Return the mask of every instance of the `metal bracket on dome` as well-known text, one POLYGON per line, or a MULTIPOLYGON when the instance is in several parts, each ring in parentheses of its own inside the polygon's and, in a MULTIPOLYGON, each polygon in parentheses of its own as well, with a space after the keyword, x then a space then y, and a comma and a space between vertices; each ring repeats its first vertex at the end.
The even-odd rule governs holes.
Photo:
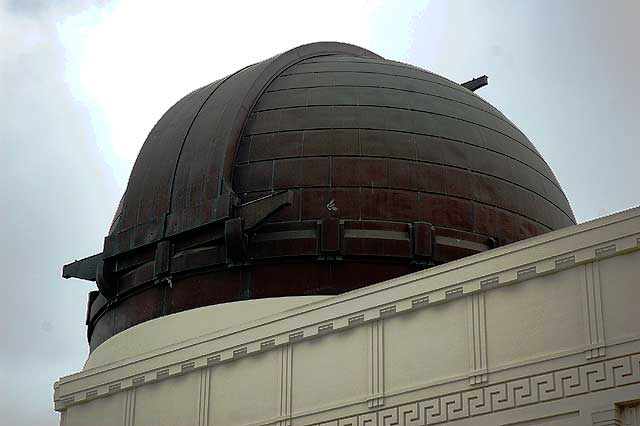
POLYGON ((237 207, 236 216, 243 218, 245 230, 251 229, 259 225, 271 215, 281 208, 293 204, 293 191, 289 190, 285 190, 245 203, 237 207))
POLYGON ((482 76, 474 79, 463 83, 460 85, 471 91, 475 91, 483 87, 488 85, 488 77, 485 75, 482 76))
POLYGON ((266 220, 270 216, 280 210, 280 209, 293 203, 293 193, 290 189, 277 193, 271 194, 261 198, 242 204, 236 208, 236 218, 227 220, 225 224, 224 234, 226 253, 228 259, 234 261, 243 259, 246 253, 248 237, 247 231, 254 229, 266 220))
MULTIPOLYGON (((62 276, 66 279, 71 278, 76 278, 88 281, 96 282, 97 285, 101 293, 106 296, 111 296, 113 295, 109 288, 105 286, 105 273, 109 273, 105 269, 105 265, 103 257, 103 253, 99 253, 80 260, 77 260, 69 264, 63 266, 62 276)), ((90 299, 91 303, 95 300, 95 296, 93 299, 90 299)))
POLYGON ((98 265, 102 260, 103 256, 102 252, 79 260, 77 260, 69 264, 63 266, 62 276, 66 279, 71 278, 77 278, 90 281, 95 281, 98 265))
MULTIPOLYGON (((223 238, 227 256, 230 259, 237 260, 243 258, 246 251, 247 241, 247 232, 259 226, 270 216, 284 207, 293 204, 293 191, 286 190, 263 197, 240 205, 235 208, 234 217, 221 222, 224 226, 224 230, 215 239, 223 238)), ((101 292, 107 296, 113 296, 113 290, 108 288, 105 274, 109 273, 109 267, 105 265, 103 253, 99 253, 71 263, 64 266, 62 276, 66 278, 76 278, 96 282, 101 292)), ((171 273, 170 268, 170 261, 171 244, 169 240, 162 240, 157 245, 154 263, 154 277, 164 276, 171 273)))

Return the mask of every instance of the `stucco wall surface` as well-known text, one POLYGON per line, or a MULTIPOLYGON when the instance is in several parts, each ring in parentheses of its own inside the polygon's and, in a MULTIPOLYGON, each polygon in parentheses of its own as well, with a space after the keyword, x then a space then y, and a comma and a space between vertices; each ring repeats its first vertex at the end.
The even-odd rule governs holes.
MULTIPOLYGON (((337 296, 285 308, 282 312, 217 329, 212 324, 211 333, 185 333, 190 338, 180 341, 180 333, 156 341, 167 345, 142 348, 136 345, 136 333, 121 337, 110 354, 107 340, 101 362, 89 363, 83 371, 56 381, 54 400, 63 426, 91 425, 158 426, 200 425, 241 426, 274 425, 420 425, 448 423, 463 425, 640 425, 640 207, 337 296), (139 351, 127 350, 127 337, 139 351)), ((154 333, 162 333, 162 321, 171 321, 171 330, 190 324, 177 314, 155 320, 154 333)))

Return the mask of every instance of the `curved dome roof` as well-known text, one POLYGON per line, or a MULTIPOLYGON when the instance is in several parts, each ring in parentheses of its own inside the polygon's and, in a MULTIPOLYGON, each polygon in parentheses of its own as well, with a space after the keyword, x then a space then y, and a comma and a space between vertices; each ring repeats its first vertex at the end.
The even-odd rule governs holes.
POLYGON ((574 224, 571 208, 553 173, 530 141, 499 111, 465 87, 417 67, 388 60, 359 47, 338 43, 316 43, 302 46, 246 68, 191 93, 170 108, 151 131, 140 152, 105 245, 96 280, 102 294, 92 296, 88 322, 92 348, 119 331, 152 318, 195 307, 248 298, 339 293, 574 224))

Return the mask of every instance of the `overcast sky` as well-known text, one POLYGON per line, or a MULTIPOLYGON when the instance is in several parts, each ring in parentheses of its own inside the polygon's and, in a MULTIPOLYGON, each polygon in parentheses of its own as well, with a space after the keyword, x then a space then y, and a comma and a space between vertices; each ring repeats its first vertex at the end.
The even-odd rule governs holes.
POLYGON ((245 66, 304 43, 325 40, 344 41, 362 46, 387 58, 415 64, 459 82, 487 73, 490 84, 477 92, 507 115, 534 143, 559 178, 579 222, 640 205, 637 164, 640 155, 637 105, 640 98, 640 59, 638 52, 640 9, 639 1, 349 1, 255 1, 195 2, 125 1, 107 2, 28 0, 0 1, 0 153, 2 184, 0 188, 0 265, 4 271, 0 315, 0 423, 15 425, 57 425, 59 416, 52 411, 52 384, 58 377, 80 370, 87 355, 84 320, 87 292, 93 288, 92 283, 60 278, 62 264, 99 252, 132 165, 146 135, 165 110, 186 93, 245 66))

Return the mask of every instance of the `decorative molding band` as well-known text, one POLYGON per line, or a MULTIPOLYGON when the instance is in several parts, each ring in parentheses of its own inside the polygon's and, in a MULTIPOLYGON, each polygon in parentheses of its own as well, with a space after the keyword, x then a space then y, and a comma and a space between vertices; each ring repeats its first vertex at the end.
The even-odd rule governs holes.
POLYGON ((135 408, 135 404, 136 388, 134 387, 127 390, 125 396, 124 420, 123 425, 126 426, 134 426, 135 408))
POLYGON ((368 406, 370 409, 379 407, 384 405, 384 319, 370 322, 369 333, 370 338, 368 347, 369 355, 370 378, 369 395, 367 399, 368 406))
POLYGON ((471 372, 469 377, 471 385, 477 385, 488 381, 487 349, 485 311, 485 300, 484 293, 476 293, 467 298, 467 323, 470 354, 469 355, 471 372))
POLYGON ((199 400, 198 403, 198 420, 197 426, 209 426, 209 406, 211 387, 211 378, 212 370, 211 368, 205 367, 200 370, 199 400))
POLYGON ((352 416, 319 423, 316 426, 358 426, 425 425, 442 423, 540 403, 637 383, 640 383, 640 353, 622 357, 512 380, 505 382, 417 401, 375 411, 367 412, 352 416))
MULTIPOLYGON (((600 272, 599 261, 595 260, 584 265, 584 273, 582 274, 582 289, 583 309, 587 349, 585 351, 586 359, 596 358, 605 355, 605 346, 604 325, 602 309, 600 272)), ((606 247, 600 251, 608 254, 612 249, 606 247)))
POLYGON ((293 345, 289 344, 282 347, 281 350, 281 364, 280 387, 280 420, 277 421, 276 426, 291 426, 291 420, 292 397, 293 369, 293 345))
MULTIPOLYGON (((276 320, 272 319, 268 323, 250 326, 251 333, 244 333, 244 328, 221 335, 208 336, 185 342, 174 348, 165 349, 133 361, 126 361, 61 378, 55 385, 55 410, 62 410, 69 406, 128 389, 132 386, 146 384, 222 362, 230 362, 243 357, 311 338, 315 338, 391 316, 403 314, 462 297, 521 282, 607 257, 624 254, 640 249, 640 231, 604 242, 584 241, 575 242, 571 251, 553 254, 556 249, 532 262, 531 256, 526 256, 527 262, 520 264, 498 259, 502 256, 515 255, 523 249, 514 250, 523 242, 511 245, 513 253, 501 254, 499 247, 492 256, 482 253, 460 261, 451 262, 443 268, 414 274, 368 287, 285 314, 276 320), (509 265, 509 267, 486 275, 486 268, 475 268, 476 263, 484 263, 473 259, 495 260, 495 265, 509 265), (148 370, 148 360, 153 360, 152 364, 165 366, 148 370), (280 331, 276 334, 268 333, 277 322, 280 331), (455 280, 447 281, 446 276, 449 272, 455 280), (83 385, 84 381, 93 383, 89 386, 83 385), (194 352, 203 354, 194 358, 194 352), (174 360, 185 357, 178 363, 174 360), (441 282, 449 282, 444 287, 441 282)), ((590 312, 596 322, 593 330, 603 330, 599 291, 599 274, 593 274, 586 286, 597 290, 598 302, 590 312), (597 275, 597 285, 593 281, 597 275)), ((486 340, 482 343, 482 326, 479 325, 479 345, 474 348, 474 358, 479 353, 478 364, 486 366, 486 340)), ((481 367, 474 376, 480 376, 481 384, 486 371, 481 367)), ((596 334, 596 343, 605 342, 603 334, 596 334)), ((528 243, 534 247, 555 242, 551 240, 536 244, 528 243)), ((544 235, 531 240, 549 238, 544 235)), ((582 232, 596 232, 597 228, 582 232)))

